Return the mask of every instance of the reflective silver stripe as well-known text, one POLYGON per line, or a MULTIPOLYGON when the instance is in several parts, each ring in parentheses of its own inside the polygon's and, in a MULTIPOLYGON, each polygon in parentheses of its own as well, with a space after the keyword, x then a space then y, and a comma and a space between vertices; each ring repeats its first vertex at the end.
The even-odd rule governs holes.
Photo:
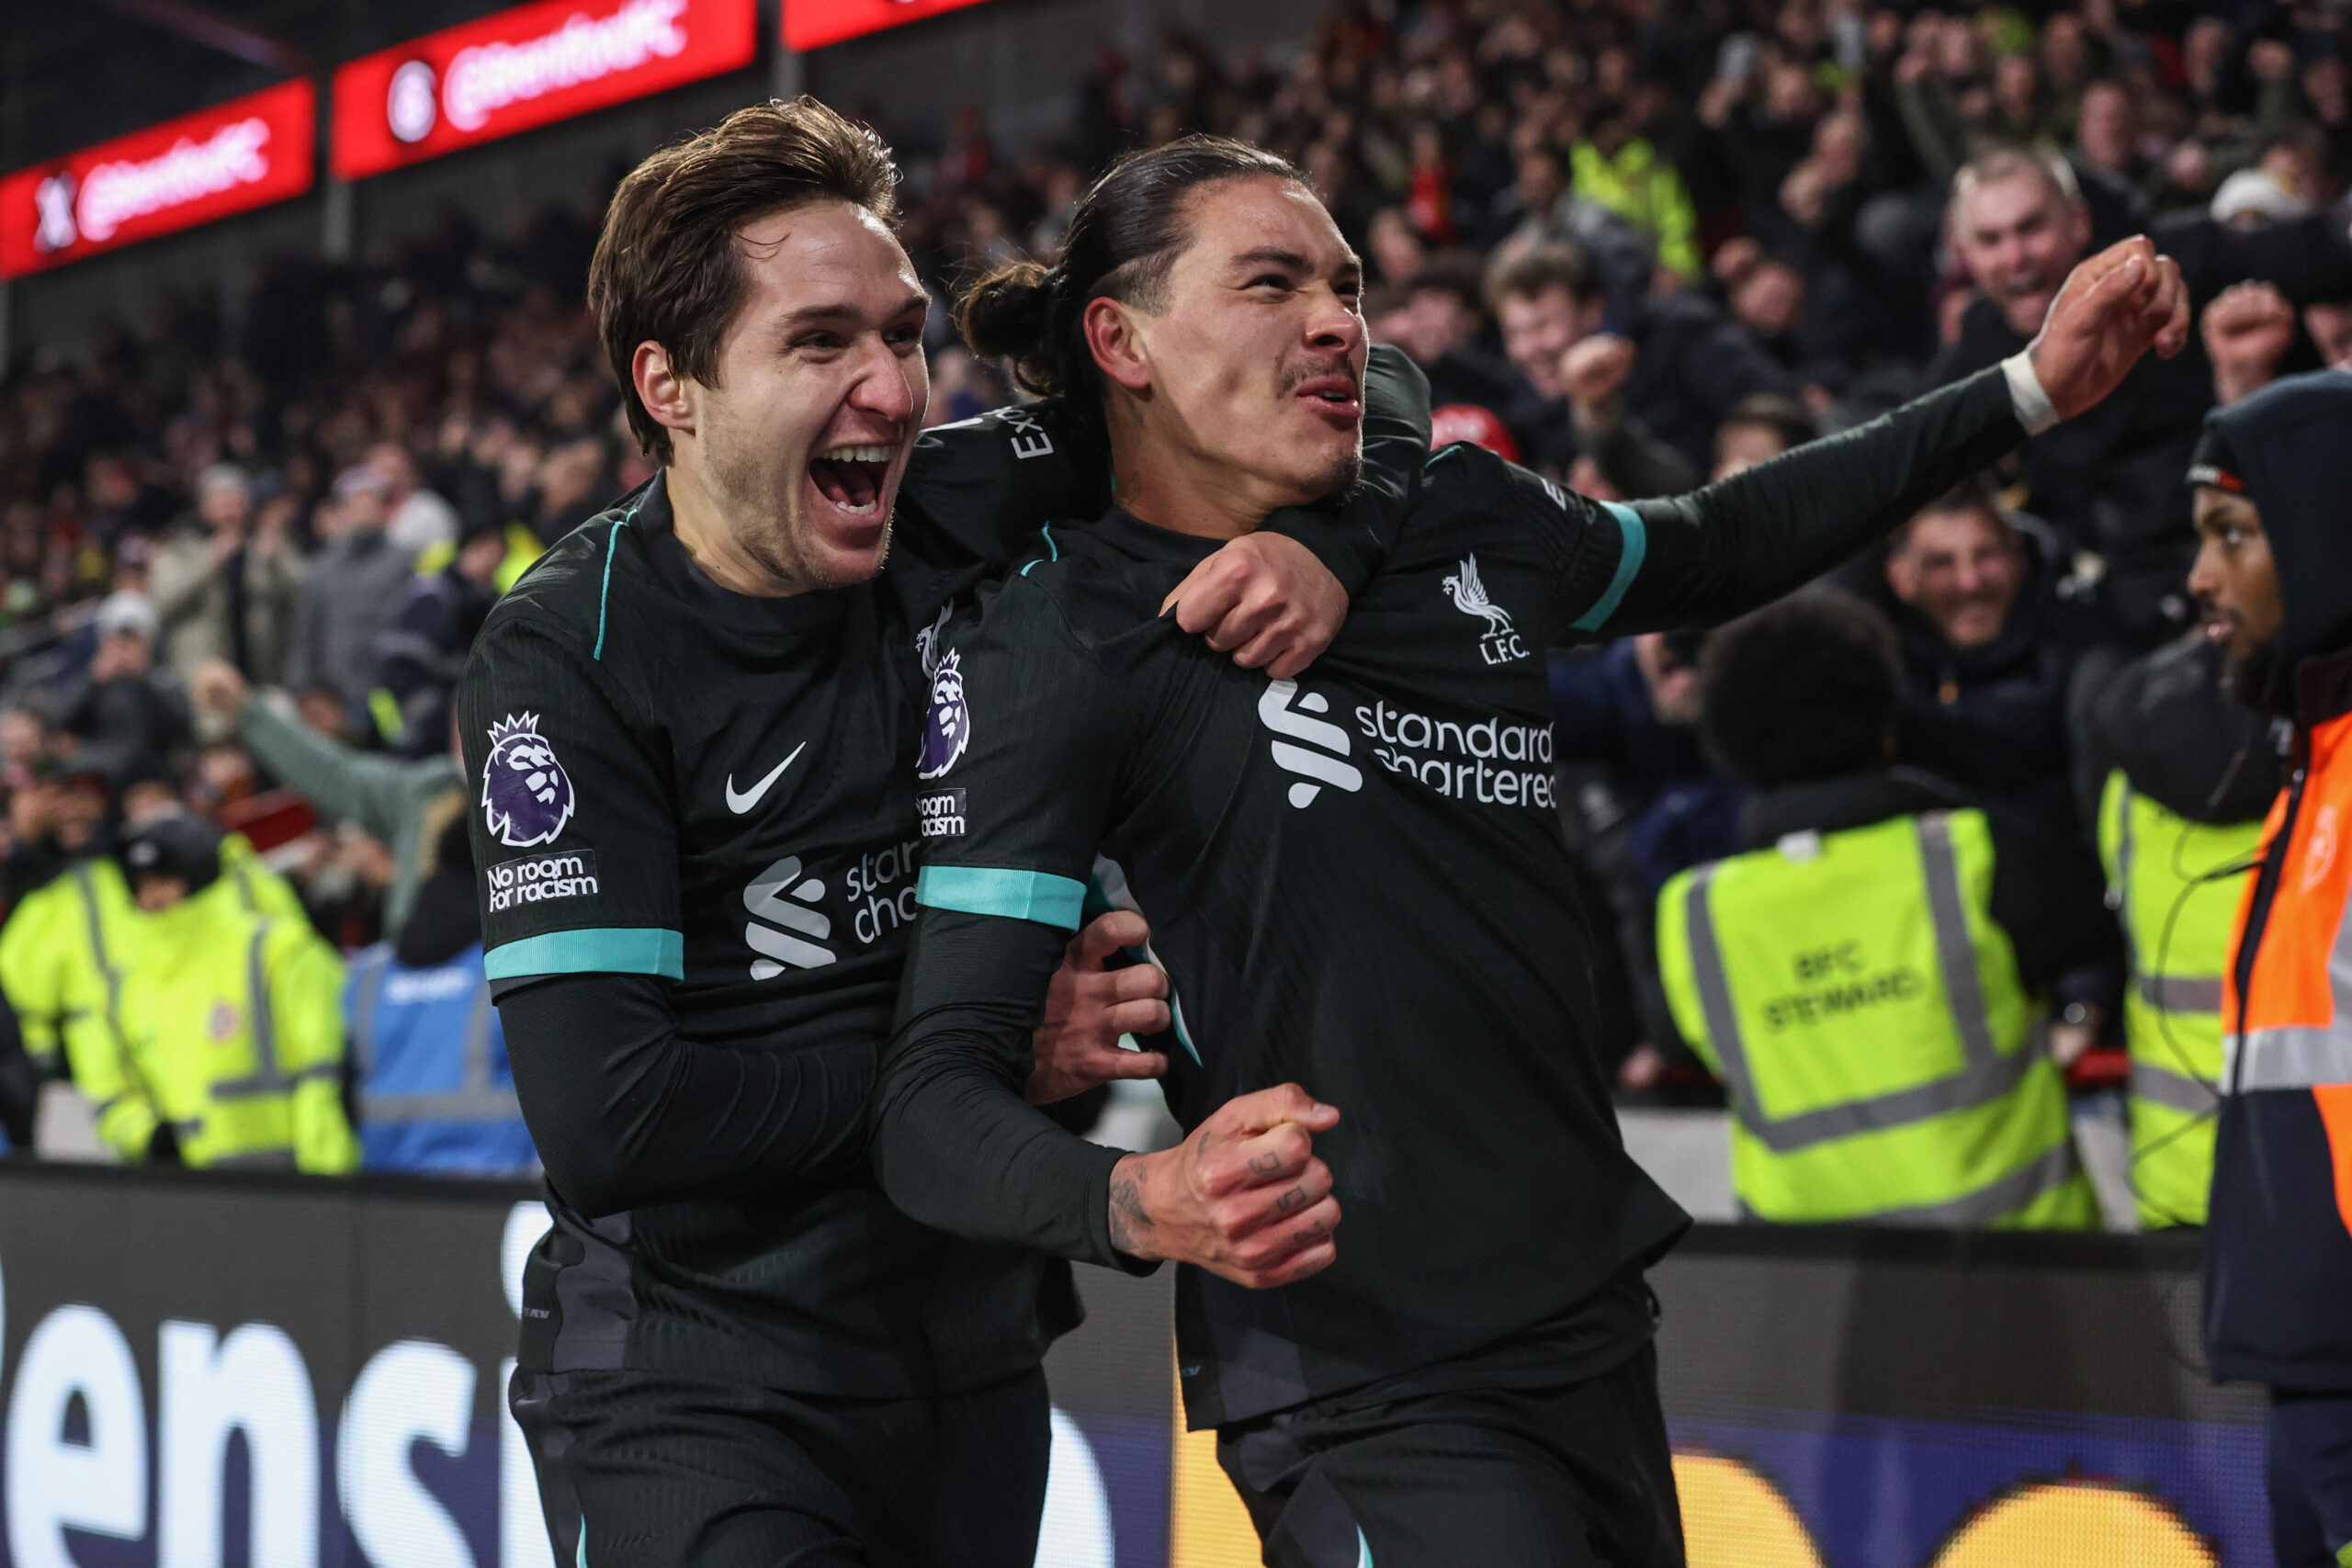
POLYGON ((2352 1083, 2352 1030, 2304 1026, 2280 1026, 2224 1036, 2222 1082, 2231 1086, 2231 1092, 2302 1089, 2315 1086, 2352 1083))
POLYGON ((2130 1093, 2134 1097, 2190 1114, 2211 1114, 2219 1105, 2218 1087, 2169 1067, 2136 1060, 2131 1065, 2130 1093))
POLYGON ((392 956, 387 949, 377 949, 357 978, 349 1043, 356 1074, 363 1084, 372 1071, 374 1061, 374 1015, 392 956))
POLYGON ((2119 794, 2116 883, 2119 898, 2115 912, 2126 943, 2128 966, 2135 977, 2139 973, 2141 962, 2132 918, 2132 867, 2135 851, 2132 809, 2133 791, 2127 774, 2119 794))
POLYGON ((1867 1217, 1870 1224, 1939 1227, 1985 1224, 2011 1214, 2075 1177, 2078 1169, 2076 1152, 2069 1136, 2021 1168, 1962 1197, 1939 1203, 1876 1213, 1867 1217))
POLYGON ((1936 940, 1949 1000, 1968 1056, 1973 1066, 1980 1067, 2000 1057, 1993 1038, 1976 964, 1976 951, 1961 896, 1957 861, 1951 839, 1949 812, 1933 812, 1917 817, 1916 824, 1936 940))
MULTIPOLYGON (((249 944, 246 977, 250 1001, 252 1032, 256 1067, 249 1077, 213 1084, 209 1097, 222 1101, 259 1098, 289 1093, 294 1083, 284 1074, 277 1060, 273 1011, 263 949, 273 922, 266 919, 260 921, 249 944)), ((300 1075, 304 1079, 317 1076, 316 1068, 300 1075)))
POLYGON ((1708 889, 1722 862, 1697 870, 1686 895, 1686 917, 1694 977, 1707 1030, 1734 1092, 1735 1112, 1747 1130, 1776 1153, 1786 1154, 1855 1134, 1894 1128, 1995 1101, 2014 1089, 2035 1059, 2030 1047, 2004 1055, 1996 1046, 1984 1006, 1973 941, 1967 925, 1947 815, 1934 812, 1916 821, 1940 968, 1944 971, 1948 1001, 1968 1060, 1961 1073, 1885 1095, 1818 1108, 1782 1117, 1769 1117, 1761 1109, 1712 916, 1708 889))
MULTIPOLYGON (((491 1034, 492 1002, 487 978, 475 989, 464 1045, 464 1077, 460 1088, 441 1093, 380 1094, 361 1090, 361 1121, 370 1124, 391 1124, 420 1122, 498 1122, 520 1120, 519 1103, 513 1090, 497 1088, 492 1081, 491 1034)), ((372 991, 362 998, 371 1012, 375 998, 372 991)), ((380 984, 383 965, 375 978, 380 984)))
MULTIPOLYGON (((162 1113, 159 1100, 130 1046, 122 1023, 120 1007, 123 977, 108 953, 98 898, 86 859, 74 863, 72 873, 83 908, 94 960, 100 973, 105 991, 104 1023, 107 1039, 115 1054, 124 1080, 160 1121, 162 1113)), ((62 1034, 62 1019, 58 1048, 71 1060, 62 1034)))
MULTIPOLYGON (((2132 919, 2134 843, 2132 818, 2133 790, 2127 776, 2119 794, 2117 874, 2121 904, 2119 913, 2136 992, 2145 1004, 2159 1010, 2181 1014, 2220 1014, 2222 1002, 2222 979, 2218 976, 2183 976, 2145 973, 2132 919)), ((2211 1109, 2208 1102, 2199 1109, 2211 1109)))
POLYGON ((2221 1012, 2222 983, 2220 977, 2198 977, 2139 974, 2134 982, 2142 999, 2151 1007, 2172 1013, 2217 1015, 2221 1012))

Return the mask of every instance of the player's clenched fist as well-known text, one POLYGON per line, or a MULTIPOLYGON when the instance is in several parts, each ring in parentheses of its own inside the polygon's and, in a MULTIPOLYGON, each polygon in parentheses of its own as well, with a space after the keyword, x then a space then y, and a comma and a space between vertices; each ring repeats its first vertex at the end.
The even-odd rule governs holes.
POLYGON ((1329 1168, 1312 1154, 1312 1134, 1329 1131, 1340 1120, 1338 1109, 1318 1102, 1294 1083, 1239 1096, 1211 1114, 1181 1145, 1156 1154, 1126 1156, 1113 1169, 1109 1198, 1110 1235, 1117 1249, 1140 1259, 1188 1261, 1250 1288, 1272 1288, 1307 1277, 1329 1266, 1336 1258, 1334 1234, 1340 1216, 1329 1168))
POLYGON ((2146 236, 2132 236, 2079 263, 2067 276, 2029 352, 2035 373, 2059 416, 2072 417, 2104 399, 2150 347, 2167 359, 2180 352, 2188 342, 2192 320, 2188 295, 2177 262, 2158 254, 2146 236))

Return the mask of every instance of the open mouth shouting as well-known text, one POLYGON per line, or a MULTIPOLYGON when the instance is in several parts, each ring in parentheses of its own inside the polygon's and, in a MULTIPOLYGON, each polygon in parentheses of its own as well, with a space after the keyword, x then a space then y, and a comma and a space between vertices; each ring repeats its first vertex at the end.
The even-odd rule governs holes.
POLYGON ((895 446, 842 444, 828 447, 810 459, 809 479, 820 494, 838 511, 852 519, 877 519, 892 460, 899 453, 895 446))
POLYGON ((1312 412, 1337 426, 1352 429, 1363 415, 1360 385, 1353 375, 1342 372, 1314 377, 1297 383, 1293 395, 1307 405, 1312 412))

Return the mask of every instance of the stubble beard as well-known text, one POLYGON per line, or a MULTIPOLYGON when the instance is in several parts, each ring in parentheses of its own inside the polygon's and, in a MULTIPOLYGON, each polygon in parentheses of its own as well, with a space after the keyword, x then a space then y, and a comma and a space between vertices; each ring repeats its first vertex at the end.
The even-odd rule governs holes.
POLYGON ((707 484, 729 526, 738 547, 765 570, 797 592, 852 587, 877 577, 888 556, 895 526, 895 502, 885 521, 879 547, 870 570, 831 561, 817 539, 815 524, 808 513, 803 490, 808 480, 805 468, 786 469, 754 457, 755 443, 738 443, 729 430, 706 436, 707 484))

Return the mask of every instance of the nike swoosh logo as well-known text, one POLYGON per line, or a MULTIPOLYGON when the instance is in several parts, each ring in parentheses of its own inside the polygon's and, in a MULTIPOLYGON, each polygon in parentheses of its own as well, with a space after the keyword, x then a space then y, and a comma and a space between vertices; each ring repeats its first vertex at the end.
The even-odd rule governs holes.
POLYGON ((770 787, 793 763, 806 745, 805 739, 794 751, 749 790, 739 794, 732 783, 731 772, 726 780, 725 799, 729 811, 740 816, 748 812, 757 805, 770 787))

